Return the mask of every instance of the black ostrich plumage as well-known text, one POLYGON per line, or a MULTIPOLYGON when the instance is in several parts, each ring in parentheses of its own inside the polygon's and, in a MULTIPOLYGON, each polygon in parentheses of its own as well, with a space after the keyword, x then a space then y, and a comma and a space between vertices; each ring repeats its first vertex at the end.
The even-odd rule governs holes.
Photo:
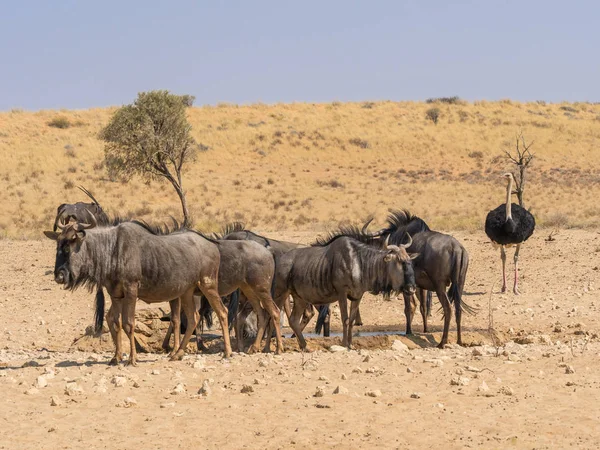
POLYGON ((532 214, 517 204, 511 203, 511 213, 512 219, 506 222, 506 204, 502 204, 495 209, 489 212, 486 218, 485 227, 486 235, 494 242, 501 245, 518 244, 524 242, 532 235, 535 228, 535 220, 532 214))

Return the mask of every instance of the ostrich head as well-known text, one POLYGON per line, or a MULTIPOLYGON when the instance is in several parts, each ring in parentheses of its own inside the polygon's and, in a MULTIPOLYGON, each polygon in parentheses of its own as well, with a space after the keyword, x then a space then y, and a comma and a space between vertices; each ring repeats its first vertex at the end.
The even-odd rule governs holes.
POLYGON ((503 174, 502 177, 507 179, 507 181, 513 181, 514 183, 514 177, 512 173, 511 172, 507 172, 503 174))

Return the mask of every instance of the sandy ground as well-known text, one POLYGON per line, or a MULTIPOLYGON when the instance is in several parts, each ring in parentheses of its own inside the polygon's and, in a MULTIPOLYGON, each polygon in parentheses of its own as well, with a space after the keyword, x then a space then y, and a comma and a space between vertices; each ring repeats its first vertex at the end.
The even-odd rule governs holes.
MULTIPOLYGON (((562 230, 551 243, 545 240, 549 232, 539 230, 521 252, 521 297, 500 293, 500 258, 482 234, 456 233, 472 256, 464 300, 481 309, 476 316, 464 316, 467 347, 433 348, 440 337, 441 314, 433 314, 433 333, 408 339, 402 336, 356 337, 357 350, 334 352, 327 349, 340 338, 310 340, 311 353, 299 354, 286 328, 288 352, 281 356, 236 354, 226 361, 216 352, 218 339, 214 341, 214 353, 203 355, 190 354, 182 362, 169 362, 164 354, 141 353, 138 368, 108 367, 112 346, 106 335, 101 339, 81 338, 92 319, 93 296, 84 291, 64 292, 52 281, 55 245, 49 241, 0 241, 0 448, 189 448, 307 448, 311 447, 368 448, 484 447, 489 448, 600 448, 600 371, 599 308, 600 304, 600 234, 596 231, 562 230), (497 345, 489 332, 491 303, 497 345), (205 385, 207 395, 198 392, 205 385)), ((363 330, 404 330, 403 302, 367 296, 362 303, 363 330)), ((311 236, 299 233, 283 233, 272 236, 307 242, 311 236)), ((334 316, 331 326, 339 331, 339 316, 334 316)), ((421 318, 415 317, 415 331, 421 331, 421 318)), ((455 342, 454 321, 450 337, 455 342)))

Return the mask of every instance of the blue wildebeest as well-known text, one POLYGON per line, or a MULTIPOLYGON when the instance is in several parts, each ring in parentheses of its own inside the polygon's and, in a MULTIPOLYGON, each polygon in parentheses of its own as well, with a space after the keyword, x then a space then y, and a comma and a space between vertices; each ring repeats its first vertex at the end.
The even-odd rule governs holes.
MULTIPOLYGON (((130 343, 130 354, 128 364, 135 365, 137 360, 134 336, 136 299, 140 299, 148 303, 162 302, 176 298, 180 299, 189 324, 181 343, 175 346, 171 355, 172 360, 181 359, 199 318, 193 299, 194 290, 198 287, 211 304, 220 321, 225 343, 225 357, 230 356, 231 352, 226 310, 219 296, 217 283, 220 257, 217 243, 195 231, 182 228, 172 230, 153 228, 144 223, 135 221, 125 222, 115 226, 97 227, 93 215, 90 223, 71 223, 64 226, 59 224, 60 232, 45 232, 46 236, 57 241, 57 249, 55 267, 55 281, 68 289, 73 290, 81 286, 105 288, 111 297, 111 306, 107 316, 108 324, 116 351, 110 364, 118 364, 122 358, 121 343, 121 331, 125 331, 130 343)), ((104 306, 104 295, 96 301, 96 329, 102 326, 104 306)))
MULTIPOLYGON (((275 267, 274 257, 270 251, 259 243, 253 241, 223 240, 217 240, 220 257, 218 277, 218 292, 221 297, 227 297, 239 289, 246 299, 252 306, 258 320, 258 329, 255 342, 249 349, 249 354, 258 351, 265 329, 267 321, 267 313, 276 325, 277 353, 283 352, 283 346, 279 324, 280 317, 279 310, 273 301, 271 292, 275 267)), ((171 316, 179 317, 178 301, 172 301, 171 306, 171 316)), ((239 349, 242 342, 240 333, 237 337, 239 349)), ((201 332, 196 330, 197 340, 201 340, 201 332)), ((165 338, 165 342, 169 341, 171 327, 165 338)))
POLYGON ((383 249, 378 249, 346 236, 337 236, 326 242, 319 242, 310 247, 291 250, 281 257, 276 271, 275 292, 275 300, 279 307, 291 293, 294 299, 294 305, 290 320, 290 325, 296 335, 301 349, 306 349, 306 344, 300 325, 300 319, 308 303, 315 305, 323 305, 338 301, 340 308, 343 330, 342 345, 352 347, 352 327, 360 301, 365 292, 378 293, 404 290, 408 294, 414 293, 415 283, 411 259, 418 255, 408 255, 405 249, 409 244, 397 246, 385 244, 383 249), (350 317, 348 317, 347 299, 351 299, 350 317))
POLYGON ((59 223, 63 225, 67 223, 71 220, 82 223, 91 223, 92 219, 92 215, 98 225, 107 225, 111 222, 108 217, 98 202, 90 192, 81 186, 77 187, 92 200, 92 203, 77 202, 73 204, 62 203, 57 209, 57 214, 54 221, 53 230, 55 232, 57 231, 59 223))
MULTIPOLYGON (((413 261, 416 284, 420 289, 418 290, 425 331, 427 331, 427 309, 423 300, 423 290, 435 291, 443 309, 444 315, 444 328, 442 338, 438 346, 442 348, 447 344, 451 315, 451 303, 454 303, 457 326, 457 343, 462 346, 461 325, 461 318, 463 310, 473 314, 476 310, 462 301, 462 296, 468 268, 469 257, 465 248, 452 236, 430 230, 422 219, 405 210, 391 213, 388 219, 388 226, 374 233, 367 234, 363 233, 364 239, 376 239, 380 244, 386 240, 393 244, 399 245, 406 240, 407 236, 412 236, 412 243, 407 250, 411 253, 416 253, 420 255, 413 261), (424 230, 413 234, 406 231, 416 229, 424 230)), ((411 322, 414 315, 414 305, 410 296, 404 295, 406 322, 406 334, 412 334, 411 322)))

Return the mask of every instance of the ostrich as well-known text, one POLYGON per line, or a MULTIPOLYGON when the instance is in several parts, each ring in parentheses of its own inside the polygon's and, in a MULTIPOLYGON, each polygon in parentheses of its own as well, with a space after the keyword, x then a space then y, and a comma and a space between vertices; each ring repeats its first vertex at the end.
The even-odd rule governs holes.
POLYGON ((516 245, 514 257, 515 270, 514 277, 514 286, 513 291, 515 295, 519 295, 518 284, 518 261, 520 246, 524 242, 532 235, 535 227, 535 219, 531 213, 515 203, 511 203, 511 197, 514 178, 511 173, 506 173, 502 176, 507 179, 507 186, 506 203, 489 212, 486 218, 485 227, 485 231, 488 236, 496 246, 500 246, 501 250, 502 269, 503 279, 502 292, 506 292, 506 274, 505 270, 506 258, 505 247, 516 245))

